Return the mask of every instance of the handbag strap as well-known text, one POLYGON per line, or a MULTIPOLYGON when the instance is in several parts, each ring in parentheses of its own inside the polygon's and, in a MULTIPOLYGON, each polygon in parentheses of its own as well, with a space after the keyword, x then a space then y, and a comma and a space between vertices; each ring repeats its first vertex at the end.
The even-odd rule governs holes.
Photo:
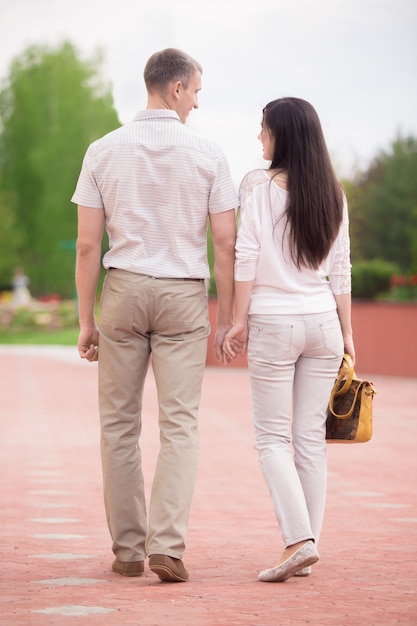
POLYGON ((345 419, 349 418, 352 414, 354 410, 357 399, 359 392, 363 387, 363 385, 359 384, 356 389, 352 398, 352 403, 348 411, 344 414, 339 414, 334 411, 334 397, 339 394, 334 393, 334 389, 332 390, 331 395, 329 402, 329 409, 334 416, 340 419, 345 419))
POLYGON ((351 385, 353 378, 356 377, 353 361, 350 355, 346 353, 343 357, 342 363, 340 367, 338 377, 332 391, 332 395, 331 397, 345 394, 347 392, 351 385), (340 384, 344 380, 343 385, 339 388, 340 384))
POLYGON ((358 379, 355 372, 353 361, 350 355, 346 353, 343 358, 338 377, 332 389, 328 406, 331 413, 336 417, 342 419, 347 419, 352 415, 356 404, 359 392, 368 395, 374 395, 376 391, 371 382, 358 379), (358 381, 358 384, 352 397, 352 404, 348 411, 344 414, 337 414, 334 410, 334 398, 341 395, 345 394, 350 388, 353 380, 358 381), (340 383, 346 378, 343 385, 339 388, 340 383))

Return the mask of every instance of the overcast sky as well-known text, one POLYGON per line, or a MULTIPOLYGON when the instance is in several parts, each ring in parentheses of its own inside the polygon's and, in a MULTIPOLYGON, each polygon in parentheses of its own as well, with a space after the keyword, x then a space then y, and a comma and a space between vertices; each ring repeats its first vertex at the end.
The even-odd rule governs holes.
POLYGON ((363 168, 381 150, 387 150, 398 133, 417 135, 417 0, 231 0, 118 0, 114 2, 99 0, 0 0, 0 79, 7 77, 11 60, 31 44, 57 45, 66 39, 75 45, 83 58, 90 58, 99 46, 104 52, 106 76, 112 84, 115 106, 122 124, 130 121, 136 111, 146 106, 146 96, 142 78, 144 63, 154 51, 167 47, 179 47, 195 57, 203 65, 203 89, 200 96, 200 109, 190 114, 188 123, 200 133, 221 145, 227 155, 236 184, 248 170, 266 164, 261 157, 261 146, 257 140, 262 108, 269 101, 286 95, 308 99, 318 111, 336 170, 340 176, 350 175, 356 167, 363 168))

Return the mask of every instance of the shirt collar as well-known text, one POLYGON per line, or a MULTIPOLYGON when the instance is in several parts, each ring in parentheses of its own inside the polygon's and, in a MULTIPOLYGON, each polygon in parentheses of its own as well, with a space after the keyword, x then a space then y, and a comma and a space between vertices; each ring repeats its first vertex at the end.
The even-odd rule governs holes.
POLYGON ((181 123, 181 121, 178 115, 174 110, 168 109, 147 109, 138 112, 134 117, 132 121, 142 121, 152 119, 160 119, 158 120, 166 119, 170 119, 178 121, 181 123))

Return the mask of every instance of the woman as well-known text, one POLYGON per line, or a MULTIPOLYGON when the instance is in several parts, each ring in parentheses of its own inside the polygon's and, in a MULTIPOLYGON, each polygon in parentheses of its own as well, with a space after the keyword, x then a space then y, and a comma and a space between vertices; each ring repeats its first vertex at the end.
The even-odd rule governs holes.
POLYGON ((325 506, 327 476, 325 426, 327 405, 344 351, 355 357, 351 323, 351 273, 347 207, 342 188, 335 177, 317 113, 307 101, 296 98, 282 98, 271 102, 264 108, 260 140, 263 145, 264 159, 272 161, 269 170, 254 170, 245 176, 240 187, 241 204, 235 266, 236 309, 234 325, 227 334, 223 347, 226 360, 248 351, 256 446, 263 473, 270 492, 285 548, 274 566, 259 573, 259 581, 280 582, 294 575, 308 575, 319 558, 317 547, 321 530, 325 506))

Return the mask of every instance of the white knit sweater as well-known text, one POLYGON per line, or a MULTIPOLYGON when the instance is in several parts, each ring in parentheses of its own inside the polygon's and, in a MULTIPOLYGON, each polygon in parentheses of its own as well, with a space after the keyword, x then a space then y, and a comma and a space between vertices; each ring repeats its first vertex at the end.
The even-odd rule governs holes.
POLYGON ((285 229, 285 218, 284 214, 287 197, 287 191, 277 185, 265 170, 253 170, 245 176, 240 186, 240 206, 239 227, 236 248, 235 277, 236 281, 246 281, 255 280, 255 285, 251 295, 249 310, 249 314, 305 314, 326 312, 337 308, 333 294, 349 293, 351 289, 351 269, 348 212, 346 200, 344 204, 343 221, 337 237, 328 256, 318 270, 303 267, 300 271, 292 261, 289 246, 289 229, 285 229))

